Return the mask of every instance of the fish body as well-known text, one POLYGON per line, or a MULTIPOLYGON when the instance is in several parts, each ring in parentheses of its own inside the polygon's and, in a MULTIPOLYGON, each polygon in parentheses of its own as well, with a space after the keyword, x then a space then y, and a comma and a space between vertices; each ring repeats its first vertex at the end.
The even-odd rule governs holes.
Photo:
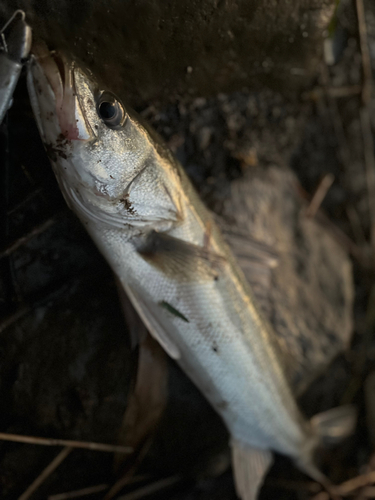
POLYGON ((13 93, 21 72, 23 61, 28 55, 31 47, 31 30, 25 21, 25 13, 18 9, 7 22, 0 32, 1 39, 0 40, 0 124, 11 103, 13 93))
POLYGON ((257 467, 264 472, 270 465, 270 450, 290 456, 302 469, 320 480, 325 479, 313 464, 312 453, 320 439, 317 425, 304 419, 299 410, 284 373, 281 360, 269 325, 261 316, 243 274, 209 212, 199 198, 182 168, 152 129, 112 94, 101 89, 93 77, 82 70, 77 64, 59 56, 39 52, 31 64, 28 77, 30 97, 41 135, 66 201, 78 216, 119 279, 148 329, 195 383, 224 421, 231 435, 240 494, 245 498, 254 498, 257 488, 245 481, 257 467), (252 463, 241 471, 243 461, 252 463))

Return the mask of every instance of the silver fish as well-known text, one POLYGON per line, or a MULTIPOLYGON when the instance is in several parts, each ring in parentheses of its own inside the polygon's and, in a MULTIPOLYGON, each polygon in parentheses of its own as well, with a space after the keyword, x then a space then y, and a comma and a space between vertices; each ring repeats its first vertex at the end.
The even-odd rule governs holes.
POLYGON ((198 387, 223 419, 230 433, 237 491, 244 500, 255 498, 262 480, 272 461, 272 450, 287 455, 304 471, 319 481, 327 481, 314 464, 312 454, 323 438, 332 438, 347 434, 353 427, 353 410, 343 406, 307 422, 300 413, 285 376, 271 328, 261 316, 245 278, 209 212, 198 197, 184 171, 154 131, 112 93, 102 89, 93 77, 64 56, 39 50, 30 65, 28 79, 30 98, 39 129, 58 181, 67 203, 80 219, 119 279, 136 309, 151 333, 178 363, 198 387))
POLYGON ((0 124, 11 103, 14 90, 20 75, 24 59, 28 56, 31 46, 31 37, 32 39, 31 28, 25 23, 25 13, 21 10, 16 10, 0 31, 0 124))

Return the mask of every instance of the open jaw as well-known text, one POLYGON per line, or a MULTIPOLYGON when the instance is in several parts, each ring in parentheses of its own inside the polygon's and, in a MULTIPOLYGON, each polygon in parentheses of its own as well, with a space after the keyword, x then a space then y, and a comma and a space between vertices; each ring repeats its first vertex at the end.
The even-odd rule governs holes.
POLYGON ((58 136, 70 141, 76 140, 85 141, 92 139, 94 134, 83 113, 80 105, 75 86, 74 69, 74 62, 68 60, 63 54, 56 52, 50 52, 43 44, 32 48, 33 57, 29 73, 29 88, 33 105, 37 109, 40 121, 39 126, 44 139, 55 142, 58 136), (57 122, 52 132, 58 135, 54 138, 46 137, 53 121, 57 122))

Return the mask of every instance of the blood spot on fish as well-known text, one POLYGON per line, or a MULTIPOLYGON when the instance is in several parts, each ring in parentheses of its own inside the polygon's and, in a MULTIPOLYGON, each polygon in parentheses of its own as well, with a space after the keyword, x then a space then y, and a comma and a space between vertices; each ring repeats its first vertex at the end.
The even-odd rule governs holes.
POLYGON ((110 177, 111 179, 115 179, 114 178, 111 174, 110 177))

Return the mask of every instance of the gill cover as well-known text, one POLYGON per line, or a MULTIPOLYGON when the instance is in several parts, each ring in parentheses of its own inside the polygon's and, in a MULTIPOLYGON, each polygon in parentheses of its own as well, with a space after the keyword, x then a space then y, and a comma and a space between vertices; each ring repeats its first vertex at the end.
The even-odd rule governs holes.
POLYGON ((83 219, 117 228, 123 228, 128 225, 160 227, 178 222, 180 218, 178 199, 173 195, 173 182, 177 174, 160 155, 148 133, 135 116, 128 114, 123 104, 111 93, 100 88, 93 77, 63 55, 49 52, 47 48, 40 45, 33 50, 33 57, 29 68, 28 85, 32 106, 44 144, 51 160, 55 173, 68 205, 83 219))

